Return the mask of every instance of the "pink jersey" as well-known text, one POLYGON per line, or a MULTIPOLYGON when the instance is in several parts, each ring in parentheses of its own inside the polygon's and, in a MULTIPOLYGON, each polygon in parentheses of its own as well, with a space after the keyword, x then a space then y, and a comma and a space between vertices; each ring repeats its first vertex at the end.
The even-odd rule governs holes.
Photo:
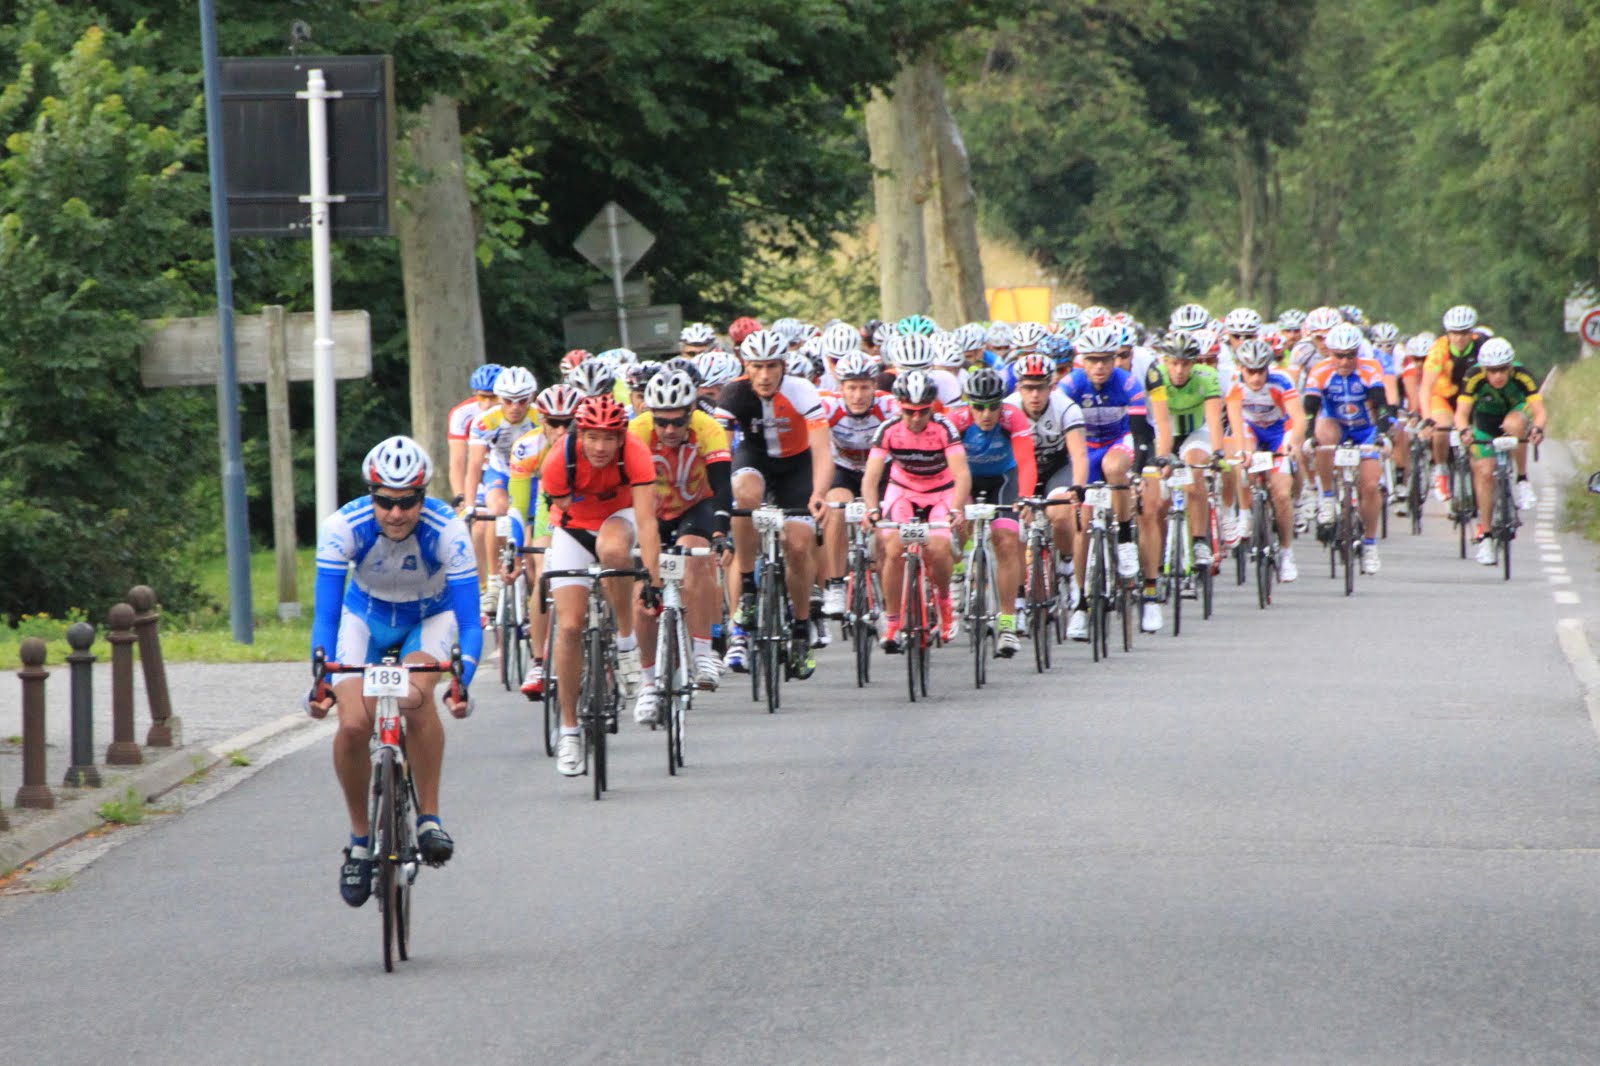
POLYGON ((921 433, 912 433, 903 415, 897 415, 882 424, 873 440, 870 454, 887 462, 888 481, 916 493, 932 493, 953 487, 953 479, 949 469, 949 456, 962 454, 964 449, 959 434, 951 422, 941 415, 932 416, 921 433))

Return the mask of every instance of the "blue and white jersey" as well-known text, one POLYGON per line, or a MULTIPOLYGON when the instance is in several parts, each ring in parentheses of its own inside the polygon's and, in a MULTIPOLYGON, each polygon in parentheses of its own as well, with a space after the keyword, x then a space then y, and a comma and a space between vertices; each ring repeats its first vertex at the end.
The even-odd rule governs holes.
POLYGON ((476 558, 465 522, 442 500, 427 497, 413 534, 398 542, 383 535, 369 495, 351 501, 321 524, 316 559, 317 574, 312 647, 335 648, 342 608, 394 630, 416 625, 424 618, 449 611, 457 613, 463 658, 474 663, 481 649, 476 558))
POLYGON ((1377 348, 1364 338, 1358 351, 1358 358, 1372 360, 1378 364, 1383 374, 1387 377, 1396 376, 1396 369, 1392 350, 1387 352, 1377 348))

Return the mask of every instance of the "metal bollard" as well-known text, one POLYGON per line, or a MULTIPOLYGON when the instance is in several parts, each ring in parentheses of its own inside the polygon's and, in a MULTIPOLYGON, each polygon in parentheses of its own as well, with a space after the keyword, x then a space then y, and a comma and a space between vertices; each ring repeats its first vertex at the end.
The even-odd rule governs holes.
POLYGON ((180 742, 174 735, 171 704, 158 633, 159 612, 155 609, 156 594, 149 586, 139 585, 129 591, 129 602, 138 614, 134 621, 152 721, 145 744, 154 747, 171 747, 180 742))
POLYGON ((125 602, 113 606, 108 614, 109 631, 108 639, 112 646, 112 705, 113 739, 108 747, 105 760, 108 765, 137 765, 142 763, 142 753, 134 738, 134 707, 132 661, 132 644, 138 639, 132 631, 135 610, 125 602))
POLYGON ((70 672, 71 726, 71 764, 67 770, 63 783, 65 787, 99 787, 103 781, 94 760, 93 737, 93 680, 92 667, 96 657, 89 649, 95 638, 95 627, 83 621, 68 627, 65 639, 73 650, 66 658, 70 672))
POLYGON ((31 637, 20 642, 20 657, 24 667, 17 675, 22 679, 23 755, 23 782, 16 795, 15 806, 21 808, 52 809, 55 805, 54 793, 46 783, 45 744, 45 680, 49 675, 43 668, 47 650, 44 640, 31 637))

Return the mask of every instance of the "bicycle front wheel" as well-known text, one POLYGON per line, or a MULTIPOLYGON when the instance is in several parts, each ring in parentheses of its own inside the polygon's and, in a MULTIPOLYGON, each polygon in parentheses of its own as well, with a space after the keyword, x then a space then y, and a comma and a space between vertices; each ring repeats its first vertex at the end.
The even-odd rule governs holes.
POLYGON ((599 800, 606 788, 606 749, 609 673, 605 664, 606 647, 603 635, 598 629, 591 629, 586 642, 585 655, 588 666, 585 673, 584 702, 580 711, 589 740, 591 761, 590 770, 593 799, 599 800))
POLYGON ((663 611, 659 619, 659 633, 655 685, 657 696, 657 721, 665 719, 667 740, 668 775, 675 775, 678 767, 678 740, 680 685, 678 675, 678 634, 679 616, 677 610, 669 608, 663 611))
POLYGON ((547 633, 543 671, 543 691, 542 695, 543 717, 543 744, 547 757, 555 757, 560 716, 559 707, 558 680, 554 669, 556 636, 558 632, 554 604, 547 605, 546 617, 547 633))
POLYGON ((379 762, 374 772, 374 785, 377 825, 371 831, 372 856, 376 864, 378 902, 382 917, 383 959, 386 972, 392 972, 398 953, 398 922, 400 905, 398 896, 400 842, 398 833, 399 817, 397 806, 398 795, 395 783, 398 778, 395 754, 391 749, 380 751, 379 762))
POLYGON ((765 686, 768 712, 774 714, 781 704, 781 689, 788 657, 788 637, 783 600, 782 576, 780 572, 771 572, 763 594, 763 607, 762 642, 766 649, 766 656, 763 664, 766 671, 765 686))
POLYGON ((1351 514, 1347 508, 1341 519, 1338 540, 1340 547, 1340 560, 1343 573, 1345 596, 1353 594, 1355 569, 1354 564, 1354 548, 1355 532, 1351 514))
POLYGON ((870 679, 870 660, 873 642, 873 636, 869 623, 870 604, 868 594, 868 580, 864 570, 859 570, 851 575, 848 601, 849 623, 852 636, 856 670, 856 680, 858 687, 863 687, 870 679))
POLYGON ((907 666, 908 695, 911 702, 916 702, 918 698, 918 656, 921 652, 923 635, 920 616, 922 600, 920 585, 920 556, 913 553, 906 557, 902 581, 902 619, 901 634, 907 666))

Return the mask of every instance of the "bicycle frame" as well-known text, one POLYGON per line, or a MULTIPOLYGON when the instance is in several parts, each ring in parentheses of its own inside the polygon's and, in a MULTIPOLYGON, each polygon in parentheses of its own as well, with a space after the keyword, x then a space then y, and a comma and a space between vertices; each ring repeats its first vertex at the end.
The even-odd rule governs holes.
POLYGON ((657 697, 657 723, 667 726, 669 774, 675 774, 683 765, 682 739, 686 715, 692 704, 695 687, 691 641, 685 618, 681 589, 687 574, 687 559, 709 557, 714 551, 708 547, 684 548, 676 545, 661 552, 659 565, 662 584, 662 610, 657 622, 656 675, 654 685, 657 697))

